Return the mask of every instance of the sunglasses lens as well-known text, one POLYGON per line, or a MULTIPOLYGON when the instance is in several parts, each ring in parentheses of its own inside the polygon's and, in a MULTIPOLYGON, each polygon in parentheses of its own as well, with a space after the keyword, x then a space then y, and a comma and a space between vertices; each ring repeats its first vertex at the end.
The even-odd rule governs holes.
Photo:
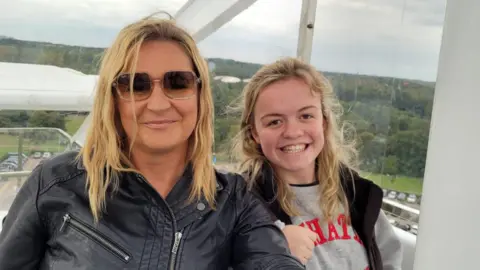
POLYGON ((197 78, 194 73, 186 71, 171 71, 165 73, 163 83, 163 89, 167 95, 171 98, 184 98, 192 96, 196 93, 195 92, 197 82, 197 78))
MULTIPOLYGON (((151 81, 149 75, 145 73, 135 73, 133 80, 133 87, 132 92, 134 100, 141 100, 147 98, 150 94, 152 88, 151 85, 151 81)), ((121 74, 117 79, 117 85, 116 85, 118 93, 121 97, 127 99, 131 99, 130 92, 131 74, 121 74)))
MULTIPOLYGON (((197 78, 193 72, 183 71, 170 71, 165 73, 162 82, 162 90, 164 91, 165 95, 173 99, 177 99, 188 98, 195 95, 196 85, 198 81, 197 78)), ((149 97, 153 89, 153 82, 147 73, 135 73, 133 79, 133 88, 130 92, 131 75, 129 73, 118 75, 115 86, 120 97, 128 100, 132 99, 131 91, 133 95, 133 99, 137 101, 145 99, 149 97)))

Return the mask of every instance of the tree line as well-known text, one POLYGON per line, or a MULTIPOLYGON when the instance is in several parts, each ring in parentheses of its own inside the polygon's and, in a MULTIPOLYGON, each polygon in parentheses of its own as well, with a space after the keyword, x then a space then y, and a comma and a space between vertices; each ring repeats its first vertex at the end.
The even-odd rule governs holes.
MULTIPOLYGON (((342 119, 351 123, 354 127, 363 170, 375 173, 416 177, 423 177, 427 148, 430 122, 435 84, 431 82, 417 81, 398 78, 370 76, 354 74, 324 72, 330 81, 344 109, 342 119)), ((55 65, 55 66, 71 68, 87 74, 97 74, 98 64, 104 49, 25 41, 5 38, 0 40, 0 61, 8 62, 55 65)), ((244 82, 234 83, 225 83, 213 79, 212 87, 215 109, 215 143, 214 150, 220 158, 228 153, 232 136, 238 131, 238 117, 227 113, 226 108, 238 98, 244 86, 244 82)), ((65 115, 58 112, 16 112, 0 111, 0 127, 9 126, 37 126, 65 128, 65 115)), ((248 63, 227 59, 212 58, 207 59, 214 68, 211 76, 232 76, 244 79, 250 78, 261 66, 260 64, 248 63)))

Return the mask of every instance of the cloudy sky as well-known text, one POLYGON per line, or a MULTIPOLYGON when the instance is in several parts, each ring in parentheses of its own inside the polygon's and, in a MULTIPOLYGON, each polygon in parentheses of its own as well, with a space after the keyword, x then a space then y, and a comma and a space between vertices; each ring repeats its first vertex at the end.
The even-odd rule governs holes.
MULTIPOLYGON (((320 70, 388 76, 435 81, 446 0, 318 0, 312 56, 311 62, 320 70)), ((2 1, 0 12, 0 34, 20 39, 43 41, 66 44, 104 47, 109 45, 122 26, 157 10, 164 10, 174 15, 187 0, 17 0, 13 1, 2 1)), ((259 0, 252 6, 200 43, 200 47, 205 57, 219 57, 258 63, 267 63, 281 56, 295 56, 301 6, 301 0, 259 0)), ((195 27, 234 0, 201 0, 210 4, 198 10, 198 16, 191 16, 195 27)))

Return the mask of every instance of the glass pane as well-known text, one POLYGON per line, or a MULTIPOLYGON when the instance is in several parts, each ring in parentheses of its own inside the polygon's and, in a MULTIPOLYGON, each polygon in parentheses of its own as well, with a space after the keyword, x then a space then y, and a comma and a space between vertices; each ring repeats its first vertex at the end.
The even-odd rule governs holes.
POLYGON ((354 125, 358 138, 362 175, 380 185, 384 190, 384 209, 391 217, 391 222, 399 227, 416 234, 421 196, 431 114, 446 0, 424 1, 408 1, 404 0, 386 1, 375 0, 371 1, 340 0, 336 1, 320 0, 317 9, 314 42, 311 61, 330 78, 338 96, 342 102, 345 112, 343 118, 354 125))

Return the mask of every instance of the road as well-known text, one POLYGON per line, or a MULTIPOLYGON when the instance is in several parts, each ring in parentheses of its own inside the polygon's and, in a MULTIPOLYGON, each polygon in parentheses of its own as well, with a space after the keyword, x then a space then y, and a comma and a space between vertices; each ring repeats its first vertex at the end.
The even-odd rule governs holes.
MULTIPOLYGON (((27 177, 13 177, 5 181, 0 181, 0 211, 7 211, 12 203, 16 195, 18 190, 25 181, 27 177)), ((24 170, 31 171, 42 159, 37 159, 29 158, 25 163, 24 170)))

